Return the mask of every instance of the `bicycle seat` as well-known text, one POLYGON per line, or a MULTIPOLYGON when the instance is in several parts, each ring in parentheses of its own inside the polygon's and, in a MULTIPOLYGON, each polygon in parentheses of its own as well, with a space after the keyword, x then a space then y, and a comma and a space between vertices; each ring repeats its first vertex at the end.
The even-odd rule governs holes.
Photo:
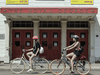
POLYGON ((87 59, 85 55, 84 57, 83 54, 81 57, 81 55, 74 60, 83 60, 87 59))
POLYGON ((81 55, 80 60, 85 60, 86 58, 86 56, 82 56, 81 55))

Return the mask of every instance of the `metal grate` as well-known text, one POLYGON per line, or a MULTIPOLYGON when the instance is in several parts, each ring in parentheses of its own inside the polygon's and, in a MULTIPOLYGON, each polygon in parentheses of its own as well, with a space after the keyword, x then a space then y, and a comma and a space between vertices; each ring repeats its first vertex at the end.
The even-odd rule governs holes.
POLYGON ((38 27, 61 27, 61 22, 59 21, 40 21, 40 26, 38 27))
POLYGON ((12 27, 33 27, 34 26, 32 21, 12 21, 12 27))
POLYGON ((67 23, 67 27, 71 27, 78 28, 84 27, 82 28, 88 28, 89 26, 89 22, 87 21, 68 21, 67 23))

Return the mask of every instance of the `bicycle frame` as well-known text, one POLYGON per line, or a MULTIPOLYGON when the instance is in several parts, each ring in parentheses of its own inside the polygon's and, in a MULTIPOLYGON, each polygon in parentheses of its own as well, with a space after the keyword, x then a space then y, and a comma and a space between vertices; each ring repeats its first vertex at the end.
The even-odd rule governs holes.
MULTIPOLYGON (((64 63, 65 64, 66 63, 70 68, 71 66, 71 64, 66 60, 67 58, 62 51, 61 54, 62 55, 60 61, 60 62, 63 61, 64 63)), ((77 64, 79 60, 74 60, 73 68, 74 67, 76 66, 76 62, 77 64)), ((83 66, 79 63, 81 67, 83 66)), ((59 63, 59 65, 60 65, 60 64, 59 63)))
MULTIPOLYGON (((25 54, 24 50, 22 50, 23 52, 21 59, 22 60, 30 67, 31 66, 30 63, 26 58, 24 54, 25 54)), ((36 64, 36 60, 34 61, 36 64)), ((37 63, 39 66, 40 64, 37 63)))
POLYGON ((29 66, 30 66, 29 62, 26 58, 24 54, 26 53, 24 51, 21 58, 21 60, 22 60, 29 66))

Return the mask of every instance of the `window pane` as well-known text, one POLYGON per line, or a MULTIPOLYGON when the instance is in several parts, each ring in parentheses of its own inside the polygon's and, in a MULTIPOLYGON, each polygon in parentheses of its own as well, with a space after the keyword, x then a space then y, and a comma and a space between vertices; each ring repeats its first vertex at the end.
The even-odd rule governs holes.
POLYGON ((75 41, 70 41, 70 45, 72 45, 74 42, 75 41))
POLYGON ((19 33, 15 33, 15 38, 20 38, 20 33, 18 32, 19 33))
POLYGON ((53 41, 53 46, 58 46, 58 41, 53 41))
POLYGON ((43 47, 47 47, 47 41, 42 41, 42 45, 43 47))
POLYGON ((58 33, 53 33, 53 38, 58 38, 58 33))
POLYGON ((15 46, 20 46, 20 41, 15 41, 15 46))
POLYGON ((70 38, 73 38, 74 34, 75 33, 70 33, 70 38))
POLYGON ((85 44, 86 46, 85 41, 81 41, 81 46, 85 46, 85 44))
POLYGON ((31 33, 26 33, 26 38, 31 38, 31 33))
POLYGON ((81 33, 81 38, 86 38, 86 34, 85 33, 81 33))
POLYGON ((27 47, 31 46, 31 41, 26 41, 26 46, 29 46, 27 47))
POLYGON ((42 38, 47 38, 47 33, 43 33, 42 36, 42 38))

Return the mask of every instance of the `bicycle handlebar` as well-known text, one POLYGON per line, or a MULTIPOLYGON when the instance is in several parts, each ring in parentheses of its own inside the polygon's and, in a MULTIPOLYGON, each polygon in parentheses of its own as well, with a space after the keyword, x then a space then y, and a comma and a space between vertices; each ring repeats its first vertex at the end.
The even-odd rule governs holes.
POLYGON ((25 49, 23 49, 22 50, 25 54, 25 49))

